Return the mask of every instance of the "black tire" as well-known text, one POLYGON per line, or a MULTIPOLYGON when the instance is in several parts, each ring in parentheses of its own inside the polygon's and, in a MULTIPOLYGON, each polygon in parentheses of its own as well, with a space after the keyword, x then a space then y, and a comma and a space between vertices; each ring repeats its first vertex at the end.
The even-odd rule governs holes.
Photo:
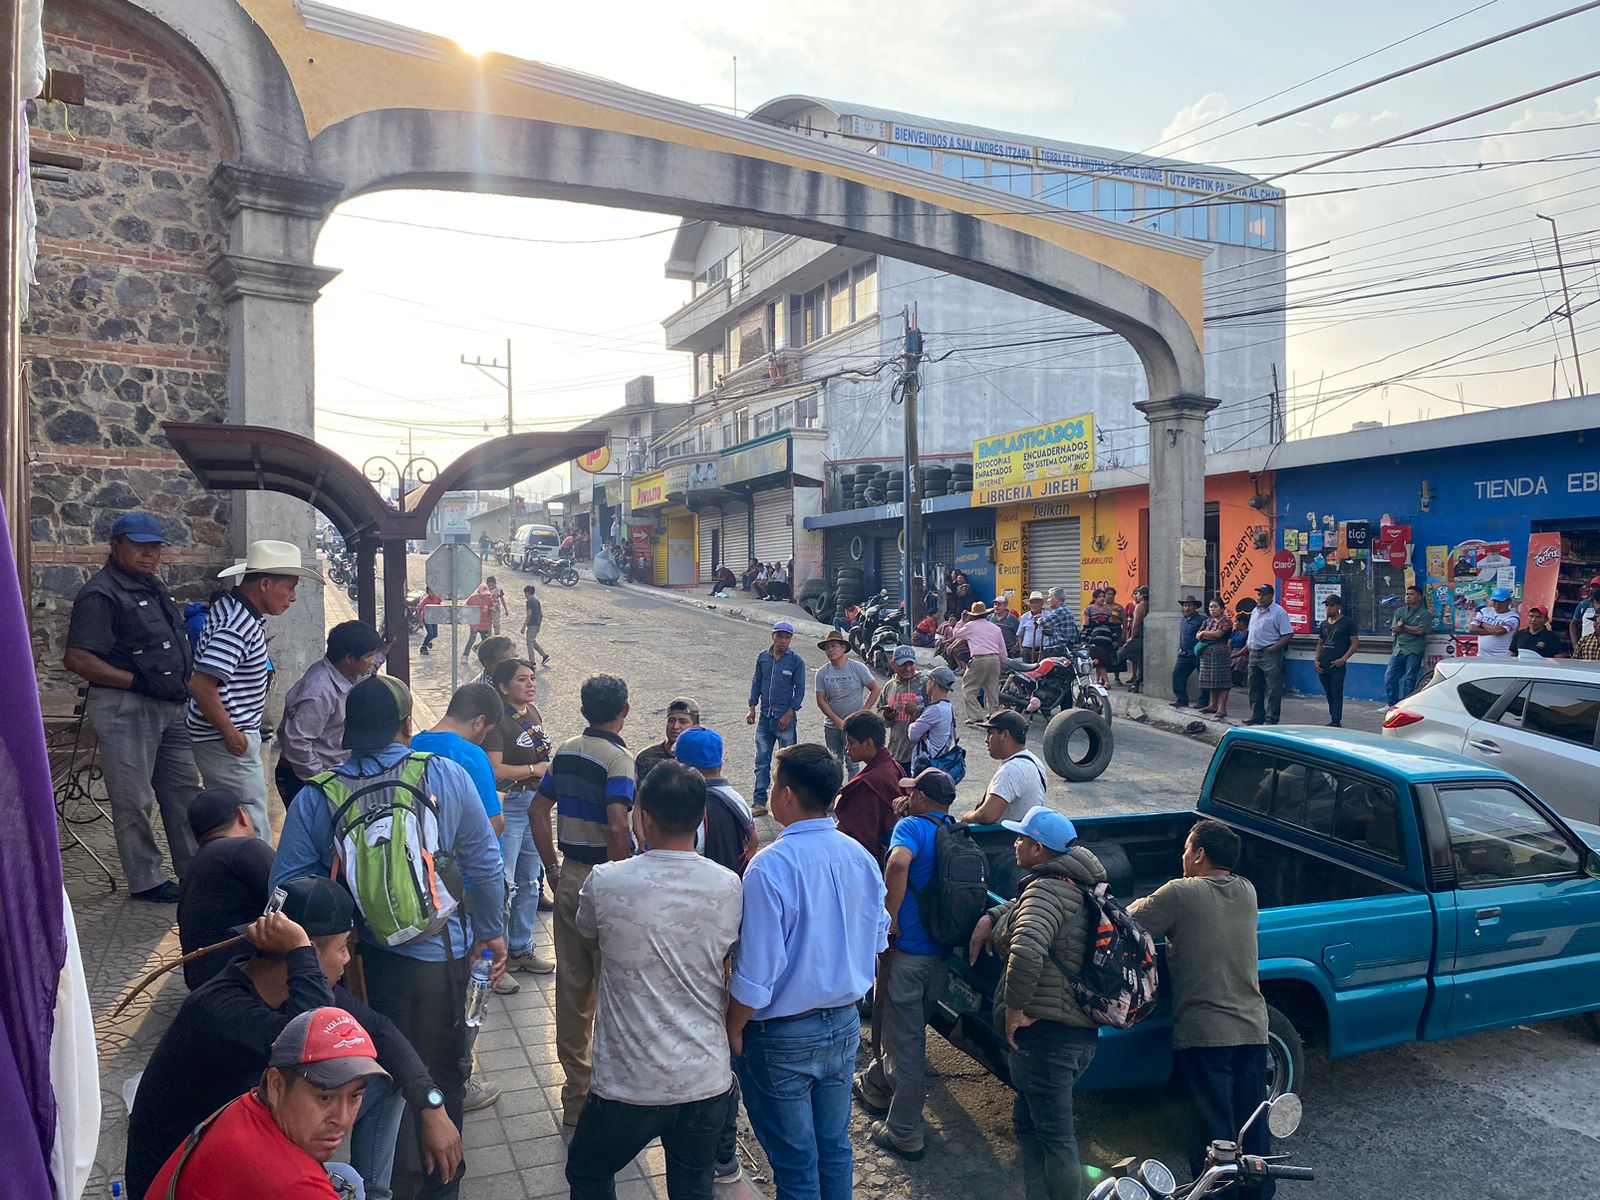
POLYGON ((576 586, 580 577, 578 571, 572 567, 568 567, 561 572, 558 580, 563 586, 570 587, 576 586))
POLYGON ((1269 1080, 1270 1096, 1275 1097, 1286 1092, 1303 1090, 1306 1068, 1303 1040, 1288 1016, 1270 1004, 1267 1010, 1268 1018, 1269 1080))
POLYGON ((1044 732, 1042 743, 1043 757, 1053 773, 1070 782, 1086 782, 1099 777, 1110 763, 1114 750, 1114 738, 1110 725, 1095 714, 1073 707, 1059 713, 1049 721, 1044 732), (1072 744, 1075 738, 1088 747, 1080 752, 1072 744))
POLYGON ((1591 1036, 1596 1040, 1600 1042, 1600 1013, 1592 1012, 1583 1013, 1583 1019, 1591 1036))
POLYGON ((1096 715, 1106 722, 1108 726, 1112 724, 1113 714, 1107 699, 1094 692, 1085 692, 1082 710, 1096 715))
POLYGON ((827 589, 826 580, 819 578, 812 578, 803 582, 797 590, 797 598, 803 598, 818 596, 827 589))

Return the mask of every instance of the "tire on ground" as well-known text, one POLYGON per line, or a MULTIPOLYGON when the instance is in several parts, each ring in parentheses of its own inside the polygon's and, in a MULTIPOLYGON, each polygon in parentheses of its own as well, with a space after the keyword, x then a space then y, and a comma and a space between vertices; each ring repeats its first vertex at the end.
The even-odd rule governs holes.
POLYGON ((1110 725, 1099 716, 1081 709, 1063 710, 1050 720, 1045 729, 1042 742, 1043 756, 1051 771, 1069 782, 1088 782, 1102 774, 1111 761, 1114 748, 1114 738, 1110 725), (1070 743, 1076 734, 1088 748, 1074 760, 1070 743))
POLYGON ((1269 1075, 1272 1097, 1288 1091, 1303 1091, 1306 1070, 1303 1040, 1288 1016, 1280 1010, 1269 1005, 1267 1009, 1268 1021, 1269 1075))

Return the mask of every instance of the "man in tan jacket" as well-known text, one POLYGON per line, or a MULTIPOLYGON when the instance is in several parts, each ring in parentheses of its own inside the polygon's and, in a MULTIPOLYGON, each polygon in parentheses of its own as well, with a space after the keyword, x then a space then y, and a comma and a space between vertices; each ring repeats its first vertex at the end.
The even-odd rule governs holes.
POLYGON ((1010 1045, 1009 1068, 1014 1089, 1013 1128, 1021 1151, 1027 1200, 1077 1200, 1083 1193, 1073 1114, 1073 1087, 1094 1058, 1099 1028, 1075 1001, 1073 982, 1082 967, 1089 941, 1089 922, 1081 890, 1107 880, 1102 864, 1086 847, 1078 844, 1075 827, 1065 816, 1037 805, 1020 820, 1000 823, 1017 834, 1015 856, 1024 875, 1017 897, 993 908, 978 921, 968 949, 973 964, 984 949, 992 949, 1005 964, 994 998, 995 1018, 1010 1045))

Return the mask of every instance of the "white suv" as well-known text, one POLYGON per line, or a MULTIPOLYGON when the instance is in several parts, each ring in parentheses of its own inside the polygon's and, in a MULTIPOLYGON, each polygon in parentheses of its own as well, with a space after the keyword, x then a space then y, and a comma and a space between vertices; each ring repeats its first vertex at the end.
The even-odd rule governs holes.
POLYGON ((1386 711, 1383 734, 1449 750, 1510 772, 1565 818, 1600 825, 1600 663, 1525 656, 1512 658, 1443 660, 1425 687, 1386 711))

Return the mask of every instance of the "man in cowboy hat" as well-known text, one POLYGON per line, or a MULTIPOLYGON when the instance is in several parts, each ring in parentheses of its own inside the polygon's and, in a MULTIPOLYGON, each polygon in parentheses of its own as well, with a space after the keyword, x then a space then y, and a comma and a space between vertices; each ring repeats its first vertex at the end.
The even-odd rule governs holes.
POLYGON ((969 725, 977 725, 986 715, 986 706, 997 706, 1001 665, 1007 650, 1003 631, 988 619, 990 610, 982 601, 975 601, 954 631, 952 637, 966 640, 971 656, 962 684, 962 694, 969 725))
POLYGON ((265 539, 251 544, 244 559, 219 573, 219 579, 238 579, 232 590, 212 604, 196 650, 194 672, 190 680, 186 721, 196 763, 208 788, 228 788, 238 796, 259 836, 272 841, 261 752, 261 723, 270 671, 264 631, 265 618, 285 614, 295 601, 298 582, 304 577, 323 583, 322 575, 302 565, 299 548, 290 543, 265 539))
POLYGON ((850 760, 846 751, 845 720, 856 712, 872 707, 882 689, 871 669, 858 659, 851 659, 849 641, 839 631, 830 631, 817 645, 827 656, 827 663, 816 669, 814 681, 815 701, 828 722, 824 727, 826 747, 845 770, 848 780, 854 773, 858 766, 850 760))

